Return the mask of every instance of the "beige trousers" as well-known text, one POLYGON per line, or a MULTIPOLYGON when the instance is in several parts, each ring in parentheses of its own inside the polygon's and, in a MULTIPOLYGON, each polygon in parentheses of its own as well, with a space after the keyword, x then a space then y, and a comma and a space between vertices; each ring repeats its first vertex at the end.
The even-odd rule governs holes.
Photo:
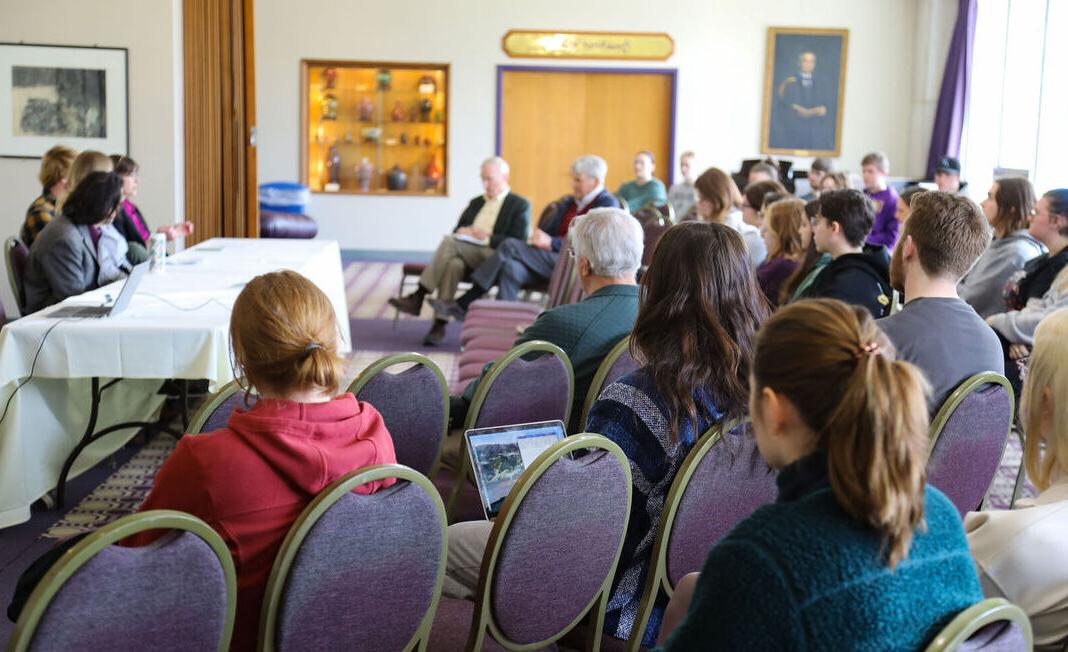
POLYGON ((482 561, 493 525, 491 521, 469 521, 454 524, 448 527, 448 545, 446 571, 443 583, 443 595, 452 598, 473 600, 477 589, 482 561))
POLYGON ((431 262, 420 276, 420 285, 432 291, 437 290, 437 296, 440 300, 449 301, 454 299, 457 287, 467 271, 475 269, 495 253, 493 248, 457 240, 447 234, 438 247, 431 262))

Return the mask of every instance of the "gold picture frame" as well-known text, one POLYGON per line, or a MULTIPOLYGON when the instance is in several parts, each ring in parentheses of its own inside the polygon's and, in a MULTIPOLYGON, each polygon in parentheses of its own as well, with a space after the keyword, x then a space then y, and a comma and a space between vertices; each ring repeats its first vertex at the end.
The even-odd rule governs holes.
POLYGON ((768 27, 767 37, 763 110, 761 128, 761 153, 797 156, 840 156, 849 29, 818 28, 768 27))

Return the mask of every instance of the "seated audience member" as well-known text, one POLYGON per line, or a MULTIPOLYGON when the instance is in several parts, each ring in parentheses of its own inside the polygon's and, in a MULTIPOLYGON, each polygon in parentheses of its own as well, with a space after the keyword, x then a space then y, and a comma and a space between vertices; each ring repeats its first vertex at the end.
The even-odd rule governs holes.
MULTIPOLYGON (((94 233, 97 257, 100 268, 99 283, 103 285, 125 277, 133 267, 128 255, 129 245, 113 224, 118 217, 120 210, 115 216, 108 219, 100 227, 99 231, 94 233)), ((114 168, 111 158, 98 151, 87 150, 80 153, 72 163, 69 178, 70 188, 75 188, 91 172, 113 172, 114 168)), ((62 211, 62 202, 59 207, 62 211)))
POLYGON ((98 256, 97 244, 101 238, 101 227, 114 218, 120 202, 122 183, 118 176, 108 172, 92 172, 74 188, 63 203, 61 214, 49 222, 36 238, 30 250, 25 275, 26 310, 28 314, 100 286, 101 282, 101 266, 98 256))
MULTIPOLYGON (((132 202, 132 198, 137 196, 139 188, 139 165, 131 157, 120 155, 111 155, 114 170, 123 180, 123 195, 122 210, 114 224, 116 229, 124 236, 130 247, 130 251, 127 255, 131 263, 136 264, 148 258, 147 245, 152 233, 138 207, 132 202)), ((169 241, 192 234, 194 226, 190 221, 168 224, 157 228, 156 232, 164 234, 169 241)))
POLYGON ((668 200, 672 207, 678 221, 685 219, 694 210, 696 202, 693 176, 693 160, 695 155, 693 151, 686 151, 680 156, 679 163, 680 172, 682 179, 671 186, 668 192, 668 200))
POLYGON ((1064 535, 1068 530, 1068 410, 1064 404, 1068 397, 1068 311, 1060 310, 1047 317, 1037 328, 1022 397, 1020 417, 1025 434, 1023 461, 1030 479, 1040 493, 1037 497, 1019 500, 1011 511, 988 511, 968 513, 964 522, 971 550, 977 564, 984 593, 989 597, 1004 597, 1022 608, 1029 616, 1033 630, 1035 650, 1061 652, 1068 641, 1068 542, 1064 535))
POLYGON ((809 227, 802 232, 805 250, 805 255, 797 269, 785 283, 779 298, 779 305, 785 305, 799 299, 819 274, 832 260, 830 254, 821 252, 816 247, 812 234, 812 225, 819 211, 819 199, 806 202, 805 207, 805 214, 809 227))
MULTIPOLYGON (((577 271, 585 296, 583 300, 574 304, 565 304, 544 312, 515 341, 514 345, 536 340, 548 341, 560 347, 569 357, 573 366, 575 386, 572 414, 568 425, 570 433, 583 425, 578 422, 588 388, 602 359, 618 341, 630 333, 637 312, 638 294, 635 276, 641 262, 644 241, 643 232, 638 222, 621 209, 594 209, 574 222, 569 237, 577 271)), ((478 384, 477 380, 468 385, 459 400, 454 400, 451 412, 454 424, 462 421, 478 384)))
POLYGON ((607 174, 607 164, 600 156, 588 155, 576 159, 571 166, 572 193, 549 221, 544 232, 540 227, 534 229, 528 242, 508 236, 501 242, 494 253, 475 269, 471 276, 473 287, 455 302, 436 300, 430 302, 437 315, 446 315, 462 320, 470 304, 485 295, 495 284, 498 288, 497 298, 501 300, 515 300, 523 286, 548 282, 562 247, 566 244, 567 233, 574 219, 595 208, 619 206, 617 198, 604 188, 604 181, 607 174))
POLYGON ((655 158, 651 152, 643 150, 637 153, 634 160, 635 179, 623 183, 619 188, 617 194, 626 202, 630 212, 634 214, 647 205, 659 206, 667 203, 667 193, 663 182, 653 176, 655 169, 655 158))
POLYGON ((788 195, 782 184, 774 180, 749 183, 742 192, 742 199, 741 212, 743 221, 759 230, 764 224, 763 209, 769 197, 776 194, 788 195))
POLYGON ((831 172, 824 175, 820 181, 819 189, 821 193, 832 190, 837 190, 850 189, 855 187, 851 178, 846 172, 831 172))
POLYGON ((58 202, 63 199, 72 187, 69 183, 70 168, 77 154, 73 149, 62 145, 58 145, 51 148, 43 155, 38 174, 42 189, 40 196, 36 198, 27 211, 25 219, 20 231, 20 239, 26 247, 30 247, 38 234, 56 215, 58 202))
POLYGON ((832 260, 801 294, 801 298, 835 298, 848 303, 865 307, 877 318, 888 315, 892 293, 889 285, 888 266, 885 247, 874 249, 864 247, 864 240, 870 231, 874 220, 874 212, 871 201, 858 190, 837 190, 823 193, 819 199, 819 212, 813 222, 813 240, 818 250, 831 255, 832 260))
POLYGON ((773 162, 769 161, 762 161, 752 166, 749 170, 746 181, 746 186, 763 181, 779 181, 779 170, 773 162))
MULTIPOLYGON (((425 297, 436 291, 438 300, 449 302, 454 299, 457 287, 465 275, 478 267, 492 256, 496 249, 509 238, 521 243, 525 241, 530 231, 531 206, 527 199, 512 192, 508 184, 510 169, 506 161, 499 157, 492 157, 481 164, 481 177, 484 194, 472 199, 461 215, 453 232, 442 239, 431 262, 421 274, 417 291, 404 297, 389 299, 389 304, 402 312, 419 316, 425 297)), ((424 339, 424 344, 436 345, 444 339, 448 314, 435 314, 434 322, 424 339)))
POLYGON ((889 162, 885 154, 873 151, 862 159, 862 174, 865 194, 871 199, 875 212, 875 220, 866 242, 873 245, 882 245, 892 250, 898 236, 899 223, 895 218, 898 197, 895 190, 888 186, 889 162))
POLYGON ((1005 311, 1004 291, 1011 278, 1024 269, 1028 262, 1037 258, 1046 252, 1046 246, 1028 232, 1028 226, 1035 209, 1035 195, 1030 181, 1024 178, 1006 178, 993 183, 986 198, 979 204, 993 228, 995 238, 976 264, 961 281, 957 288, 959 296, 966 301, 984 318, 1005 311))
POLYGON ((967 183, 961 180, 961 162, 956 158, 945 156, 938 160, 935 168, 934 179, 936 185, 939 191, 968 197, 967 183))
POLYGON ((960 383, 976 373, 991 371, 1004 374, 1002 349, 996 335, 970 305, 958 297, 956 290, 959 279, 976 261, 990 242, 991 230, 984 215, 971 200, 943 192, 925 192, 913 199, 911 217, 902 227, 890 266, 891 287, 903 293, 906 303, 900 311, 878 321, 878 325, 895 346, 898 358, 914 364, 923 371, 932 389, 927 406, 933 415, 960 383))
MULTIPOLYGON (((744 243, 735 231, 720 223, 687 222, 669 229, 658 243, 647 273, 642 278, 642 296, 630 346, 641 368, 605 388, 589 413, 584 431, 599 433, 619 444, 629 459, 634 488, 627 533, 613 583, 604 632, 621 640, 629 638, 647 576, 650 555, 665 499, 678 468, 700 436, 716 423, 746 416, 753 339, 760 323, 768 317, 768 308, 754 284, 744 243)), ((643 645, 650 648, 656 641, 663 604, 658 604, 645 632, 643 645)))
POLYGON ((757 270, 757 278, 760 288, 773 306, 778 305, 784 284, 794 274, 804 257, 811 238, 811 225, 805 211, 805 202, 799 199, 784 199, 771 204, 766 211, 766 219, 762 233, 767 247, 768 257, 757 270))
POLYGON ((810 192, 800 198, 806 201, 811 201, 817 197, 820 189, 822 179, 829 173, 835 172, 835 168, 833 159, 823 157, 819 157, 814 159, 809 169, 807 178, 810 186, 810 192))
POLYGON ((911 203, 914 197, 926 191, 925 189, 919 186, 909 186, 902 191, 899 195, 894 216, 895 220, 899 223, 899 227, 906 222, 911 212, 911 203))
MULTIPOLYGON (((141 510, 176 509, 201 518, 222 536, 234 557, 238 588, 237 611, 231 650, 254 650, 262 599, 276 553, 294 521, 317 494, 345 473, 370 465, 396 463, 393 443, 380 414, 369 404, 357 401, 351 393, 338 395, 346 361, 338 355, 335 312, 327 296, 303 276, 289 270, 257 276, 244 287, 233 307, 230 330, 234 358, 242 375, 260 399, 250 410, 236 409, 223 429, 201 435, 183 437, 161 469, 141 510)), ((147 545, 162 533, 151 530, 124 542, 131 546, 147 545)), ((360 486, 354 493, 370 493, 393 484, 393 479, 360 486)))
POLYGON ((733 180, 722 170, 712 167, 701 174, 695 182, 698 218, 703 221, 724 224, 736 230, 741 236, 746 245, 751 264, 755 269, 766 257, 766 247, 758 229, 744 222, 738 207, 742 204, 743 198, 733 180))
MULTIPOLYGON (((928 422, 922 374, 910 364, 894 360, 892 349, 866 311, 836 301, 804 301, 784 308, 769 319, 758 333, 750 387, 750 408, 757 445, 767 463, 778 470, 778 502, 760 508, 711 549, 695 585, 685 621, 670 634, 664 650, 877 650, 922 650, 951 618, 983 597, 956 508, 941 492, 925 483, 928 441, 928 422)), ((681 590, 668 606, 661 635, 662 639, 686 606, 681 590)))
POLYGON ((1019 367, 1027 356, 1035 329, 1041 320, 1056 309, 1068 306, 1068 271, 1064 268, 1068 261, 1068 188, 1048 191, 1038 202, 1028 231, 1046 246, 1049 251, 1025 265, 1026 274, 1010 297, 1012 309, 988 316, 987 321, 994 329, 1001 340, 1005 355, 1006 376, 1012 382, 1018 396, 1021 386, 1019 367))

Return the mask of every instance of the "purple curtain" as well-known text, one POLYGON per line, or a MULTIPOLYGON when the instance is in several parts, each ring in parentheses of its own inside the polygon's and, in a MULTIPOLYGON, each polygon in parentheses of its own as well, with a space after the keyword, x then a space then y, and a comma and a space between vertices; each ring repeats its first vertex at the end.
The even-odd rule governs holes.
POLYGON ((959 157, 972 68, 973 49, 976 24, 977 0, 959 0, 959 10, 947 59, 932 134, 926 172, 928 178, 933 178, 934 168, 939 158, 946 156, 959 157))

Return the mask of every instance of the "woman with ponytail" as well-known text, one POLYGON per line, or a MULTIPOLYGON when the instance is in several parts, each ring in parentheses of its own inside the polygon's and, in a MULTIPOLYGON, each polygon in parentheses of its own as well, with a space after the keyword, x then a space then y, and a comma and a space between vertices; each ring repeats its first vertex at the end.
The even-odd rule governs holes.
MULTIPOLYGON (((668 638, 666 650, 821 649, 875 650, 923 648, 956 613, 983 598, 957 512, 945 496, 925 483, 928 438, 927 385, 916 367, 894 359, 893 350, 866 311, 831 299, 793 303, 771 316, 757 335, 750 387, 750 412, 758 447, 769 465, 779 470, 777 503, 760 508, 711 549, 693 592, 687 618, 668 638)), ((674 602, 665 616, 665 632, 677 606, 674 602)))
MULTIPOLYGON (((141 509, 177 509, 202 518, 223 537, 235 559, 238 588, 237 614, 231 650, 254 650, 262 596, 277 551, 292 523, 319 492, 345 473, 371 464, 396 463, 392 441, 379 413, 372 406, 357 401, 351 393, 337 395, 345 364, 337 352, 338 334, 333 307, 325 294, 303 276, 289 270, 258 276, 246 285, 234 304, 230 324, 231 343, 238 373, 260 399, 250 410, 235 409, 225 428, 207 434, 183 437, 156 477, 154 487, 141 509)), ((153 530, 126 543, 144 546, 162 533, 153 530)), ((370 493, 393 483, 391 479, 358 487, 357 493, 370 493)))

